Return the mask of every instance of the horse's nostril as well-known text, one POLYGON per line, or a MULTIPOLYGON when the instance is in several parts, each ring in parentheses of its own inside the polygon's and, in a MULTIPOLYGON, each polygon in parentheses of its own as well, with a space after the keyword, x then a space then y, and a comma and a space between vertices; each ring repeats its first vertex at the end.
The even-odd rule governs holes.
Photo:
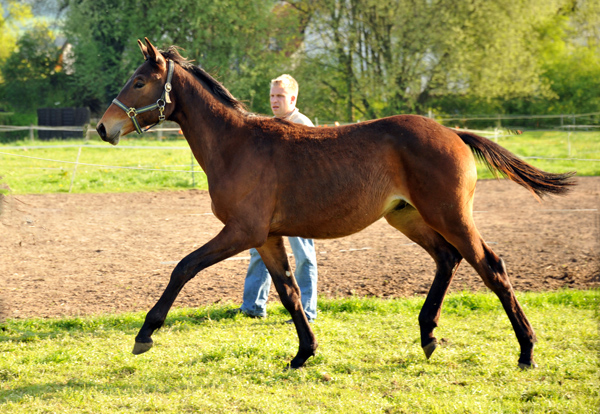
POLYGON ((106 131, 105 127, 102 123, 98 125, 96 129, 98 133, 103 140, 106 139, 106 131))

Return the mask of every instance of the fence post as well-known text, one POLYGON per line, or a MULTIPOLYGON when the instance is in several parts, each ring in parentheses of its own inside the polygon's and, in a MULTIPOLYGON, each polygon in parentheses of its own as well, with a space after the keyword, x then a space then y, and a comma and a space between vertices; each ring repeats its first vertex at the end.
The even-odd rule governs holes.
POLYGON ((76 173, 79 160, 82 148, 81 145, 78 150, 78 153, 74 167, 72 175, 69 189, 69 193, 71 193, 72 188, 76 173))
POLYGON ((84 138, 85 142, 88 142, 90 138, 91 126, 90 124, 87 124, 83 126, 84 138))
POLYGON ((195 187, 195 181, 194 164, 194 155, 192 151, 191 152, 191 162, 192 180, 192 187, 195 187))
POLYGON ((32 142, 34 141, 34 132, 33 125, 30 125, 29 132, 29 137, 32 142))

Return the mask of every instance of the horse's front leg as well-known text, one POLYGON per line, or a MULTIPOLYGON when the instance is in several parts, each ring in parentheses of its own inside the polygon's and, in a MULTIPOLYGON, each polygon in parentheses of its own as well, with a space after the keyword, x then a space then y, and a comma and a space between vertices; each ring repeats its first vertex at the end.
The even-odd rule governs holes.
POLYGON ((297 354, 290 363, 290 367, 296 369, 302 367, 307 359, 315 354, 316 349, 318 345, 302 306, 300 298, 300 290, 292 272, 291 271, 281 236, 271 236, 263 246, 257 249, 261 256, 272 278, 283 305, 291 315, 296 328, 299 339, 299 349, 297 354))
POLYGON ((199 249, 191 253, 179 262, 171 274, 170 280, 164 292, 154 307, 148 312, 143 325, 135 339, 133 354, 140 354, 149 350, 153 344, 151 337, 154 332, 162 326, 171 307, 179 293, 186 283, 202 270, 251 247, 255 245, 247 233, 234 226, 226 225, 218 235, 199 249))

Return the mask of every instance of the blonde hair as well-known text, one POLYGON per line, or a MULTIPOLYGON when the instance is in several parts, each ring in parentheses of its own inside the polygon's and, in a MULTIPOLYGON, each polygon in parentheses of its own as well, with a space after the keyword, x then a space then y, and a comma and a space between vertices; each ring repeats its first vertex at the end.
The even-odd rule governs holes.
POLYGON ((276 78, 271 80, 271 87, 277 84, 290 92, 297 97, 299 87, 297 82, 291 75, 287 74, 283 74, 276 78))

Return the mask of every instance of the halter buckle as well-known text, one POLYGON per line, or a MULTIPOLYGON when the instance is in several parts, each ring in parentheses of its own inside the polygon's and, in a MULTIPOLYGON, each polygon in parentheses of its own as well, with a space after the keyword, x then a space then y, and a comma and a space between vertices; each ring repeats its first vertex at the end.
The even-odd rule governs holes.
POLYGON ((159 111, 159 115, 158 120, 159 118, 159 124, 163 122, 165 119, 164 110, 166 105, 165 100, 164 100, 161 98, 159 98, 156 103, 157 106, 159 111))
MULTIPOLYGON (((143 132, 136 117, 139 114, 158 109, 159 111, 159 122, 153 126, 162 123, 167 118, 164 114, 165 108, 167 103, 172 103, 170 99, 169 93, 172 89, 171 79, 172 79, 174 69, 174 65, 173 61, 169 61, 169 65, 166 83, 165 83, 163 95, 157 100, 155 104, 149 105, 138 109, 126 106, 116 98, 113 99, 113 103, 123 110, 132 121, 136 131, 140 134, 143 132)), ((151 129, 152 125, 145 130, 151 129)))

